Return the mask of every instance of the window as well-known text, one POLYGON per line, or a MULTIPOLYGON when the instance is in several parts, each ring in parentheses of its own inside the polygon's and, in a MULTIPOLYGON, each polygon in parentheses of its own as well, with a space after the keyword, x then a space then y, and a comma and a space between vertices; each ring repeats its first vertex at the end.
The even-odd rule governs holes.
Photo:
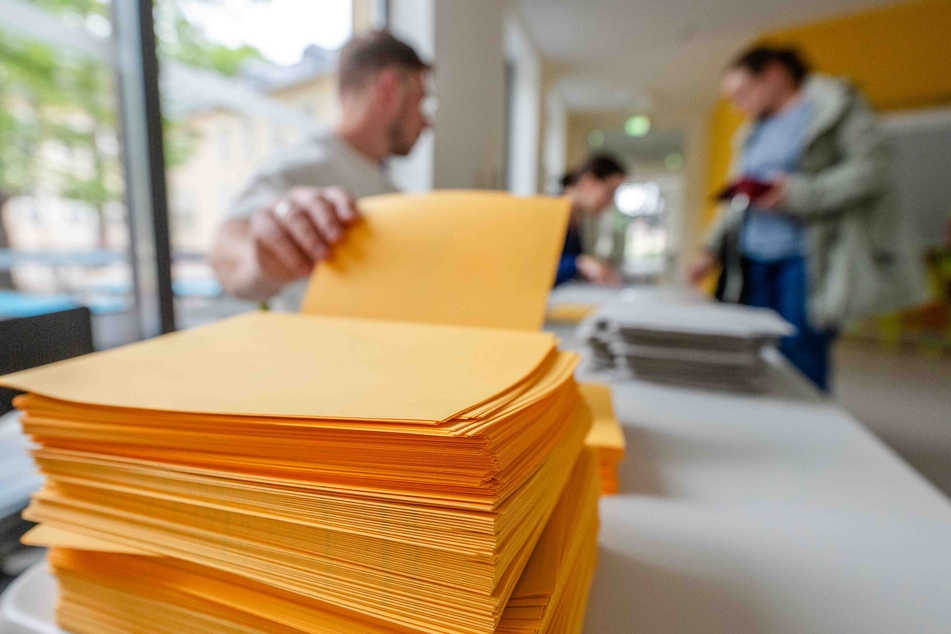
POLYGON ((246 116, 242 121, 242 128, 244 149, 245 157, 252 160, 256 158, 256 150, 257 146, 256 139, 256 127, 254 119, 246 116))
POLYGON ((22 17, 26 12, 0 13, 0 202, 3 224, 0 231, 0 282, 5 300, 0 308, 0 318, 35 314, 38 296, 55 299, 57 308, 85 305, 92 309, 95 346, 105 348, 125 343, 139 337, 137 309, 133 288, 124 181, 117 124, 117 89, 110 61, 111 5, 110 1, 84 2, 34 2, 29 21, 22 17))
POLYGON ((230 125, 225 121, 219 121, 217 125, 216 136, 217 151, 218 159, 223 166, 230 162, 231 156, 231 151, 232 133, 230 125))
POLYGON ((173 283, 178 326, 187 327, 246 310, 257 309, 257 304, 225 297, 206 258, 230 204, 263 158, 301 136, 319 114, 316 105, 336 100, 335 81, 324 81, 336 71, 329 50, 336 50, 350 37, 351 0, 308 2, 301 0, 231 0, 222 3, 205 0, 157 0, 155 14, 162 69, 177 80, 162 84, 163 111, 168 120, 165 138, 169 199, 185 206, 173 217, 173 283))
POLYGON ((615 204, 622 218, 622 267, 631 278, 654 279, 663 274, 668 267, 671 247, 671 199, 679 196, 682 183, 680 176, 657 175, 655 180, 634 181, 625 183, 616 191, 615 204))
MULTIPOLYGON (((121 129, 120 91, 139 90, 142 99, 155 77, 123 73, 127 83, 115 85, 114 51, 140 57, 149 53, 133 43, 135 28, 113 29, 113 11, 138 18, 135 3, 114 4, 111 0, 21 0, 24 11, 0 12, 0 288, 19 301, 0 306, 0 316, 17 313, 35 294, 53 295, 92 308, 97 347, 119 345, 156 331, 144 327, 143 315, 158 315, 171 299, 171 290, 159 292, 159 302, 137 302, 134 260, 162 249, 136 248, 128 219, 162 204, 151 169, 143 169, 138 157, 157 158, 155 126, 140 125, 137 135, 121 129)), ((169 185, 171 256, 137 261, 158 276, 171 267, 177 322, 186 327, 256 306, 224 298, 206 259, 229 200, 238 192, 263 154, 300 137, 313 118, 302 114, 299 105, 333 103, 333 81, 322 81, 335 71, 328 50, 338 49, 351 34, 351 1, 251 0, 156 0, 152 14, 163 75, 161 89, 166 180, 169 185)), ((152 245, 161 243, 164 230, 160 223, 152 245)), ((169 222, 164 206, 156 216, 162 222, 169 222)))
POLYGON ((271 151, 276 150, 286 144, 286 137, 284 129, 282 125, 278 123, 271 123, 271 151))

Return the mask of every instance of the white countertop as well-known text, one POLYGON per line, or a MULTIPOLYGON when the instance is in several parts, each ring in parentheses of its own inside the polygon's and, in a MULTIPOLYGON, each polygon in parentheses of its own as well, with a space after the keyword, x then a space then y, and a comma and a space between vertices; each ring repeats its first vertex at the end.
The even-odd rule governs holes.
MULTIPOLYGON (((820 396, 778 358, 773 367, 773 390, 767 395, 740 395, 627 381, 614 384, 614 406, 627 435, 628 453, 620 468, 620 494, 601 500, 600 562, 590 597, 585 634, 673 633, 900 633, 951 632, 951 503, 839 406, 820 396)), ((2 598, 2 616, 34 619, 34 626, 0 632, 51 634, 54 581, 38 567, 14 583, 2 598)), ((570 287, 555 293, 556 301, 595 301, 606 296, 602 290, 570 287)), ((570 328, 558 327, 566 346, 575 345, 570 328)))

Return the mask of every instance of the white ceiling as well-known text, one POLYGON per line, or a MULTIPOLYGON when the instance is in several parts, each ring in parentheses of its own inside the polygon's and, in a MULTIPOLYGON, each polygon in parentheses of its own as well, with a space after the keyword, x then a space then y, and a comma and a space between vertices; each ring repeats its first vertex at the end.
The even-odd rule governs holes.
POLYGON ((896 4, 894 0, 695 0, 517 0, 519 11, 531 35, 546 59, 566 70, 558 89, 571 109, 588 111, 626 109, 647 111, 663 107, 684 110, 706 109, 713 103, 722 66, 738 51, 761 32, 888 4, 896 4))

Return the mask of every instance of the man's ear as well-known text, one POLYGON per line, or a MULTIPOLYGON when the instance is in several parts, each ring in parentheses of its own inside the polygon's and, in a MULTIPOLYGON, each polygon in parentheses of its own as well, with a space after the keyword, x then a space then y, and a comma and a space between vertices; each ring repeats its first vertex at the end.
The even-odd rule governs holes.
POLYGON ((389 106, 397 100, 401 84, 398 70, 394 68, 389 68, 381 71, 377 76, 375 80, 375 89, 379 103, 389 106))

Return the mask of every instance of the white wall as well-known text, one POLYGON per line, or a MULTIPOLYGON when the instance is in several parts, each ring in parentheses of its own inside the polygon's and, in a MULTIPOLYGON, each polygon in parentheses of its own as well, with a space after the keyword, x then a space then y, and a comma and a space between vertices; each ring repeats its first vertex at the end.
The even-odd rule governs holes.
POLYGON ((505 4, 502 0, 438 0, 436 14, 436 85, 440 106, 435 123, 434 184, 436 188, 455 187, 497 188, 500 183, 501 148, 504 122, 504 45, 503 36, 505 4))
POLYGON ((893 174, 901 213, 906 217, 909 230, 922 247, 934 247, 946 245, 948 228, 951 219, 951 181, 948 163, 951 156, 951 107, 932 110, 915 111, 883 116, 883 127, 893 150, 893 174))
MULTIPOLYGON (((435 0, 391 0, 389 7, 389 28, 396 36, 412 45, 424 60, 435 61, 435 43, 434 24, 435 0)), ((433 157, 434 147, 433 130, 427 130, 422 136, 411 154, 407 158, 392 159, 389 165, 390 173, 396 185, 402 190, 412 192, 430 191, 433 187, 433 157)))

